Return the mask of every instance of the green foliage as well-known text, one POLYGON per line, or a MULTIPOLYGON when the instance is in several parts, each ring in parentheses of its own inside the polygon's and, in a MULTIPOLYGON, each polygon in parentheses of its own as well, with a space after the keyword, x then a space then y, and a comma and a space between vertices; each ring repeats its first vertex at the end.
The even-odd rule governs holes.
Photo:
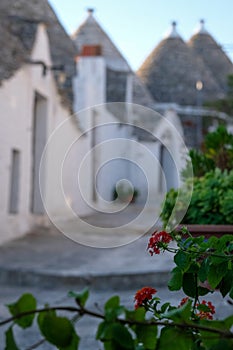
POLYGON ((170 291, 176 291, 181 289, 183 282, 183 274, 182 270, 178 267, 175 267, 172 271, 172 277, 168 283, 168 287, 170 291))
POLYGON ((125 326, 118 322, 106 323, 108 322, 103 322, 99 327, 96 338, 100 340, 105 343, 106 346, 107 344, 107 349, 111 349, 115 350, 116 349, 123 350, 130 349, 128 350, 134 349, 134 342, 131 334, 127 328, 125 326))
MULTIPOLYGON (((209 302, 200 300, 200 296, 219 290, 223 297, 233 298, 233 235, 225 235, 220 238, 212 237, 206 241, 204 236, 192 237, 184 227, 182 231, 188 238, 181 239, 174 231, 169 237, 177 237, 176 246, 169 247, 169 243, 165 244, 163 249, 174 253, 174 261, 175 265, 168 286, 171 291, 182 289, 186 297, 179 305, 173 305, 168 301, 162 304, 153 287, 144 287, 135 294, 135 310, 129 310, 121 305, 119 296, 112 296, 104 305, 103 312, 99 313, 86 309, 86 305, 89 295, 89 291, 85 289, 79 293, 70 292, 69 295, 74 298, 76 303, 76 307, 51 307, 47 306, 43 309, 36 310, 36 299, 30 294, 25 294, 14 303, 7 306, 13 317, 0 324, 12 323, 5 334, 5 350, 19 350, 14 337, 13 328, 15 324, 23 328, 31 327, 36 313, 37 315, 37 325, 40 332, 46 341, 60 350, 78 350, 80 339, 75 330, 74 323, 81 317, 85 315, 94 316, 101 320, 96 333, 96 339, 103 343, 103 349, 108 350, 219 350, 233 349, 233 315, 221 320, 212 320, 215 312, 214 306, 209 302), (70 320, 67 316, 57 315, 57 309, 72 312, 76 315, 70 320)), ((163 232, 162 239, 169 239, 168 234, 163 232)))
MULTIPOLYGON (((32 294, 23 294, 15 303, 7 305, 8 309, 12 316, 14 316, 22 313, 29 312, 36 309, 36 300, 32 294)), ((23 328, 27 328, 31 326, 33 322, 35 316, 34 314, 30 314, 30 315, 25 316, 15 320, 18 326, 19 326, 23 328)))
MULTIPOLYGON (((202 151, 191 149, 189 153, 192 164, 193 169, 193 173, 195 177, 199 177, 203 176, 208 172, 217 168, 223 171, 233 169, 233 134, 229 133, 224 125, 220 125, 216 130, 207 134, 203 143, 202 151)), ((185 169, 183 173, 184 177, 187 172, 185 169)))
POLYGON ((19 348, 17 346, 15 341, 12 327, 11 327, 6 331, 5 335, 6 341, 6 345, 5 350, 19 350, 19 348))
POLYGON ((213 159, 207 156, 207 155, 200 151, 198 150, 192 149, 188 152, 192 162, 193 172, 193 173, 195 177, 200 177, 204 175, 208 172, 215 169, 215 163, 213 159))
POLYGON ((82 307, 84 307, 87 301, 89 296, 89 292, 88 288, 84 288, 84 290, 79 293, 76 293, 72 291, 69 292, 68 295, 73 298, 75 298, 76 303, 82 307))
POLYGON ((171 214, 175 206, 177 197, 178 197, 178 190, 171 188, 166 194, 165 200, 164 201, 162 205, 162 210, 160 216, 164 225, 164 227, 166 226, 171 216, 171 214))
POLYGON ((233 167, 233 135, 228 132, 225 126, 220 125, 215 131, 207 134, 205 138, 204 147, 204 153, 208 159, 212 159, 216 167, 222 170, 231 170, 233 167))
POLYGON ((195 224, 193 223, 206 224, 231 224, 233 219, 233 202, 228 200, 230 195, 231 195, 233 183, 233 169, 230 173, 226 171, 222 172, 218 169, 208 173, 200 179, 194 178, 194 187, 191 201, 186 217, 185 216, 186 223, 195 224), (227 212, 224 210, 227 206, 227 212), (226 195, 227 199, 224 199, 226 195))
POLYGON ((40 313, 38 317, 38 325, 40 330, 42 334, 48 342, 56 346, 60 350, 75 350, 78 348, 79 338, 74 329, 71 321, 64 317, 58 317, 54 311, 50 311, 45 313, 40 313))
POLYGON ((203 236, 195 238, 190 237, 183 241, 178 241, 178 245, 179 249, 174 258, 174 262, 178 265, 172 270, 172 277, 168 284, 170 290, 179 290, 182 288, 185 294, 193 299, 200 295, 207 294, 219 287, 222 295, 224 298, 233 288, 233 264, 232 249, 233 237, 230 235, 225 235, 220 238, 213 237, 213 238, 206 241, 203 236), (201 287, 205 281, 206 288, 201 287))
MULTIPOLYGON (((201 178, 194 178, 194 183, 191 201, 186 214, 183 219, 183 223, 188 224, 233 224, 233 188, 232 190, 233 182, 233 170, 229 172, 226 171, 222 172, 218 169, 207 173, 201 178)), ((172 211, 175 206, 178 194, 178 190, 171 189, 167 194, 163 206, 163 210, 161 214, 161 218, 165 227, 171 215, 172 211)), ((176 205, 177 210, 181 210, 182 206, 177 207, 176 205)), ((187 203, 183 203, 184 206, 187 203)))
POLYGON ((174 328, 166 327, 165 326, 162 330, 157 350, 171 349, 174 350, 191 350, 192 348, 193 341, 191 335, 187 332, 182 331, 184 330, 174 328))
POLYGON ((143 344, 143 348, 149 350, 154 350, 156 346, 157 342, 157 328, 159 328, 155 325, 137 325, 134 327, 132 327, 137 337, 137 344, 143 344))

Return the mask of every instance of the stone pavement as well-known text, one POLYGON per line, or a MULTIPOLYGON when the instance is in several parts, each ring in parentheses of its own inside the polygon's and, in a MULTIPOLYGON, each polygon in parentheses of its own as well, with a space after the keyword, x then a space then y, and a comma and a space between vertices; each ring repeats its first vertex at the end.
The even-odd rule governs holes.
MULTIPOLYGON (((129 289, 133 284, 135 288, 139 288, 146 284, 153 284, 155 278, 160 286, 166 284, 169 272, 173 264, 172 257, 167 254, 151 257, 146 250, 149 234, 143 235, 147 229, 149 213, 141 223, 141 227, 136 227, 132 225, 126 229, 121 225, 126 218, 125 212, 120 216, 102 214, 90 216, 84 220, 94 226, 82 225, 77 226, 74 221, 62 220, 63 227, 73 228, 76 236, 71 238, 88 245, 83 245, 70 240, 54 227, 50 230, 40 229, 22 238, 8 243, 0 247, 0 284, 24 286, 24 285, 46 287, 58 285, 76 286, 81 288, 87 285, 97 289, 129 289), (114 235, 111 233, 115 227, 114 235), (111 247, 109 248, 95 248, 100 247, 111 247), (90 226, 92 231, 88 230, 90 226)), ((132 206, 126 217, 132 219, 138 209, 132 206)))
POLYGON ((0 283, 8 285, 19 285, 40 286, 48 287, 58 285, 76 286, 81 288, 87 285, 91 286, 96 289, 127 289, 134 283, 135 288, 139 288, 146 284, 151 284, 156 280, 158 284, 163 285, 167 282, 169 272, 173 264, 172 257, 167 254, 151 257, 146 250, 148 239, 148 235, 142 237, 137 239, 133 242, 126 245, 114 248, 95 248, 84 246, 70 240, 60 233, 54 230, 52 232, 42 231, 32 233, 23 238, 8 243, 0 247, 0 283))
MULTIPOLYGON (((166 286, 169 276, 169 272, 173 265, 172 256, 166 253, 151 257, 146 250, 148 240, 150 233, 144 234, 148 222, 147 217, 137 227, 132 225, 125 231, 118 226, 134 216, 137 208, 132 208, 120 218, 112 214, 107 216, 103 214, 86 218, 85 220, 96 227, 96 231, 89 236, 92 247, 77 243, 67 238, 55 228, 50 230, 39 229, 24 237, 6 244, 0 247, 0 321, 8 316, 7 310, 4 304, 14 302, 23 292, 31 292, 38 298, 39 306, 49 303, 51 305, 71 305, 75 302, 66 296, 68 290, 78 291, 87 285, 92 295, 87 305, 94 310, 98 302, 98 308, 102 308, 105 301, 114 294, 121 295, 122 304, 133 309, 133 298, 136 290, 146 285, 150 285, 158 290, 158 295, 164 301, 170 300, 176 306, 183 296, 182 292, 170 293, 166 286), (106 233, 102 236, 103 227, 108 227, 111 234, 112 227, 119 228, 119 241, 106 233), (96 248, 93 246, 107 246, 118 243, 122 246, 111 248, 96 248)), ((97 350, 103 348, 95 339, 95 333, 98 320, 86 317, 77 323, 77 332, 81 335, 82 339, 80 346, 80 350, 97 350)), ((16 327, 17 340, 20 350, 32 349, 31 345, 42 339, 35 327, 23 333, 16 327)), ((208 296, 208 300, 213 300, 217 308, 219 316, 231 314, 231 310, 226 301, 221 299, 219 295, 208 296)), ((89 233, 85 225, 81 225, 75 234, 78 241, 83 242, 89 233)), ((0 349, 4 349, 4 332, 7 328, 0 327, 0 349)), ((38 349, 43 350, 51 350, 55 348, 43 342, 38 349)), ((62 224, 76 229, 74 222, 65 220, 62 224)))

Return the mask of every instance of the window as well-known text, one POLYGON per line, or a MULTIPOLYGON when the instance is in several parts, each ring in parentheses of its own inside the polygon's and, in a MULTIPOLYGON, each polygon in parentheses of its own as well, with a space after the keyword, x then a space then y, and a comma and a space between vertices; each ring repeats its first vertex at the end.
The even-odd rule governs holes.
POLYGON ((20 170, 20 151, 13 149, 11 153, 11 171, 10 190, 9 210, 10 214, 16 214, 18 213, 19 205, 19 198, 20 170))

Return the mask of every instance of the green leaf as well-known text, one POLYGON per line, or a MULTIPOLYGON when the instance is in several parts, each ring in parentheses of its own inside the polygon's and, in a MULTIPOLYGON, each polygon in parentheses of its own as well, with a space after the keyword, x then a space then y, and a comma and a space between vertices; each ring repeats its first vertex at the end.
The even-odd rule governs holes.
POLYGON ((228 265, 225 261, 224 263, 216 265, 210 265, 207 278, 210 285, 213 289, 215 289, 221 281, 227 272, 227 269, 228 265))
POLYGON ((120 300, 119 296, 114 296, 112 297, 106 302, 104 308, 106 312, 109 309, 117 308, 120 304, 120 300))
MULTIPOLYGON (((15 316, 19 314, 24 313, 35 310, 37 304, 36 300, 32 294, 28 294, 26 293, 21 296, 15 303, 9 304, 7 305, 8 309, 12 316, 15 316)), ((29 327, 32 325, 35 315, 36 314, 33 314, 25 316, 15 320, 15 323, 24 329, 29 327)))
POLYGON ((163 313, 167 312, 166 311, 170 306, 170 302, 168 302, 164 304, 161 306, 161 312, 163 313))
POLYGON ((160 338, 156 350, 191 350, 192 348, 193 342, 192 337, 190 333, 184 330, 180 330, 176 328, 172 327, 164 327, 161 332, 160 338))
POLYGON ((192 263, 189 268, 188 271, 185 272, 190 273, 198 273, 199 269, 199 268, 198 264, 194 263, 192 263))
MULTIPOLYGON (((214 346, 217 346, 221 337, 219 334, 215 333, 211 333, 205 330, 200 330, 200 333, 203 344, 209 349, 209 348, 212 350, 212 348, 217 350, 218 349, 222 349, 214 346)), ((209 328, 219 329, 220 330, 228 332, 229 330, 225 322, 223 321, 214 321, 202 320, 200 323, 200 324, 209 328)))
POLYGON ((77 304, 81 306, 81 307, 85 307, 85 305, 87 301, 89 296, 89 292, 88 288, 85 288, 84 290, 79 293, 78 293, 71 291, 68 293, 68 297, 69 295, 70 297, 75 298, 77 304))
POLYGON ((232 350, 233 348, 233 341, 230 339, 221 339, 216 341, 216 344, 215 344, 211 346, 211 350, 232 350))
POLYGON ((233 325, 233 315, 230 316, 223 320, 223 321, 227 328, 228 329, 230 330, 233 325))
POLYGON ((233 289, 233 272, 228 270, 226 274, 223 278, 220 285, 220 291, 223 297, 225 297, 230 291, 232 287, 233 289))
POLYGON ((127 320, 132 321, 141 322, 139 321, 144 321, 145 319, 146 312, 145 308, 141 307, 140 307, 135 310, 131 311, 132 310, 125 310, 125 312, 127 320))
POLYGON ((105 343, 105 348, 110 349, 117 349, 115 350, 122 349, 134 349, 134 343, 131 335, 127 328, 121 324, 116 322, 112 323, 109 323, 105 321, 99 325, 96 336, 96 339, 98 339, 105 343))
POLYGON ((126 327, 119 323, 115 323, 111 325, 112 329, 112 336, 113 340, 123 348, 126 349, 134 349, 134 342, 130 333, 126 327))
POLYGON ((184 273, 183 278, 183 290, 186 295, 190 297, 195 298, 197 290, 197 284, 196 277, 194 273, 184 273))
POLYGON ((177 266, 183 271, 187 271, 190 266, 190 255, 185 252, 180 250, 174 257, 174 260, 177 266))
POLYGON ((40 313, 38 317, 38 323, 40 331, 47 341, 56 346, 61 350, 69 350, 78 349, 74 347, 79 342, 79 338, 75 332, 71 321, 64 317, 59 317, 53 312, 48 312, 44 313, 40 313))
POLYGON ((66 346, 68 347, 60 348, 60 350, 78 350, 79 342, 80 342, 80 338, 76 332, 74 331, 72 334, 72 340, 70 344, 71 345, 66 346))
POLYGON ((180 290, 182 286, 183 278, 183 274, 182 270, 178 267, 175 267, 172 271, 172 276, 169 282, 168 281, 168 286, 169 290, 173 291, 180 290))
POLYGON ((199 296, 203 296, 211 292, 209 289, 202 287, 199 286, 198 289, 198 294, 199 296))
POLYGON ((191 314, 191 310, 192 302, 190 299, 189 301, 180 307, 174 309, 165 313, 162 317, 170 319, 176 322, 180 322, 181 321, 185 322, 190 320, 191 314))
MULTIPOLYGON (((97 329, 96 335, 96 339, 98 340, 102 340, 102 341, 106 339, 109 339, 106 336, 107 330, 109 326, 109 325, 110 324, 105 321, 104 321, 100 323, 97 329)), ((110 340, 111 338, 111 337, 109 338, 110 340)))
POLYGON ((218 250, 221 251, 227 248, 227 247, 231 242, 232 244, 233 239, 232 235, 226 234, 222 236, 219 240, 218 250))
POLYGON ((201 282, 205 282, 207 280, 207 276, 209 269, 209 261, 208 259, 204 259, 202 263, 201 264, 200 268, 198 272, 198 278, 199 278, 201 282))
POLYGON ((116 320, 116 318, 125 312, 125 308, 122 306, 120 306, 120 300, 119 296, 113 296, 107 301, 104 308, 105 310, 105 317, 108 322, 112 322, 116 320))
POLYGON ((138 326, 134 327, 134 330, 137 336, 137 340, 140 345, 141 342, 144 346, 143 349, 149 350, 153 350, 156 348, 157 340, 157 326, 155 325, 136 325, 138 326))
POLYGON ((229 293, 230 298, 233 299, 233 287, 232 287, 229 293))
POLYGON ((220 251, 218 251, 218 256, 212 256, 210 257, 211 261, 213 264, 214 265, 222 264, 223 263, 227 261, 226 256, 225 254, 220 251))
POLYGON ((19 350, 19 348, 18 348, 14 339, 14 336, 12 327, 11 327, 6 331, 5 335, 6 341, 6 345, 5 350, 19 350))

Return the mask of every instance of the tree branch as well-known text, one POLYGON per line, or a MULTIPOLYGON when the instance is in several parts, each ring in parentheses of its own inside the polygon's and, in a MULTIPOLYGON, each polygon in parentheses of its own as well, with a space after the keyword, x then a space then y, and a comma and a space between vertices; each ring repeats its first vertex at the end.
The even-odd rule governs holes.
MULTIPOLYGON (((141 325, 148 326, 152 325, 165 326, 177 327, 183 329, 192 329, 206 331, 212 333, 218 334, 225 338, 229 338, 233 339, 233 333, 229 331, 226 331, 219 329, 205 326, 189 322, 187 323, 183 323, 164 321, 150 320, 140 321, 136 321, 121 319, 117 318, 116 321, 124 325, 141 325)), ((78 313, 80 316, 87 315, 105 320, 105 315, 81 307, 59 306, 56 307, 50 307, 33 310, 21 313, 17 315, 11 317, 5 320, 0 322, 0 327, 6 324, 14 321, 28 315, 37 314, 42 312, 57 311, 65 311, 78 313)))

